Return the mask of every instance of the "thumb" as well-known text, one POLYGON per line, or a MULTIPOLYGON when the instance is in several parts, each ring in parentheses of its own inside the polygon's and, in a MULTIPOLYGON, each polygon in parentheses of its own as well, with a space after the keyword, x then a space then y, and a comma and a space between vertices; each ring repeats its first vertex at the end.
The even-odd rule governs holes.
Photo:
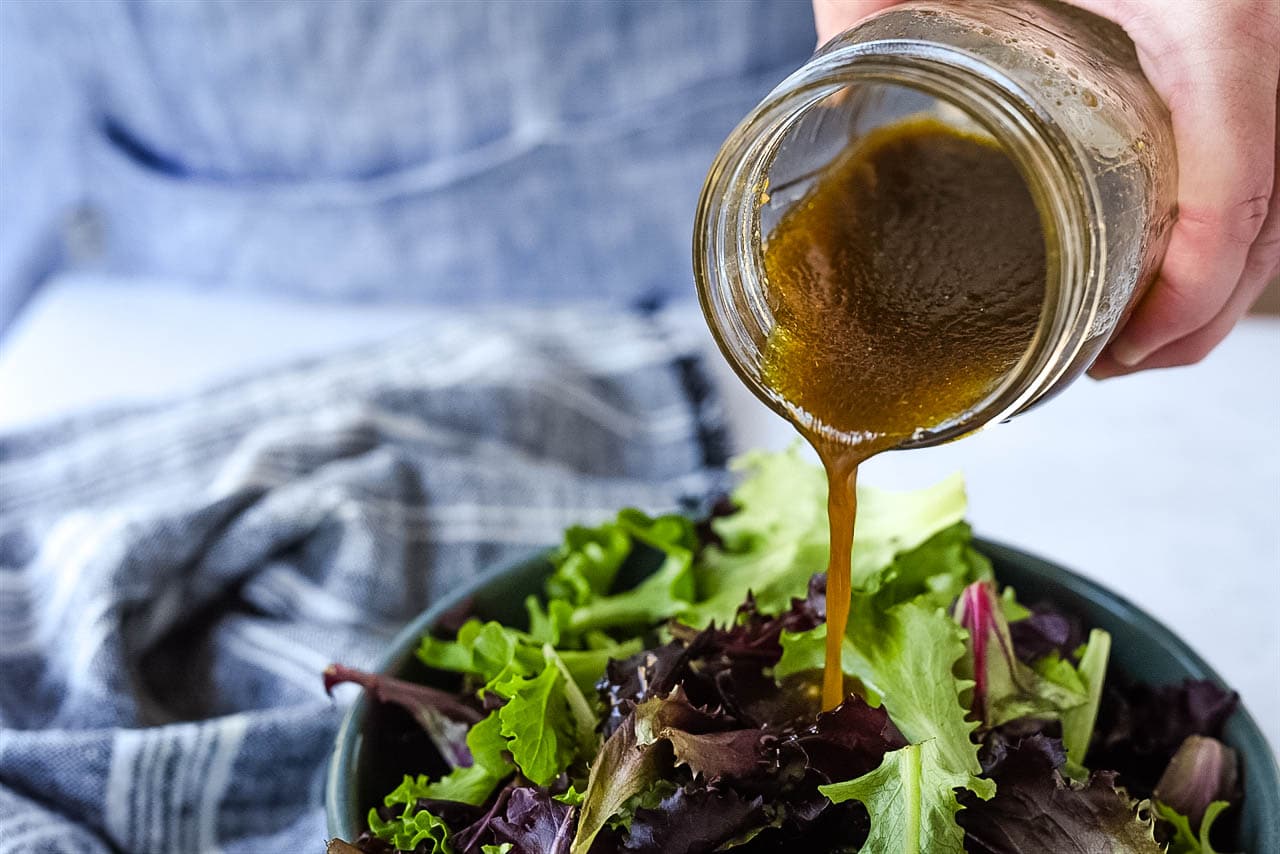
POLYGON ((897 4, 901 0, 813 0, 813 8, 819 47, 832 38, 867 17, 897 4))

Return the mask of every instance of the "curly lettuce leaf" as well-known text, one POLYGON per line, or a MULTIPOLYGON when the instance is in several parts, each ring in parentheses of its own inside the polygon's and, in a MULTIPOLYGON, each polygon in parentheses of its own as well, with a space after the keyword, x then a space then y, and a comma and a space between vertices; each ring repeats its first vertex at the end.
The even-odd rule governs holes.
MULTIPOLYGON (((509 752, 515 764, 530 781, 546 786, 581 756, 588 758, 594 753, 596 717, 583 695, 582 686, 602 674, 611 654, 625 648, 616 644, 602 650, 556 652, 549 644, 539 644, 525 633, 491 622, 471 621, 461 627, 456 641, 443 641, 427 636, 421 642, 417 656, 429 666, 457 670, 484 681, 477 694, 501 705, 495 712, 503 749, 509 752)), ((440 785, 459 789, 465 803, 497 782, 491 776, 469 769, 459 769, 440 781, 440 785)))
POLYGON ((763 765, 766 733, 763 729, 734 727, 732 719, 722 712, 715 713, 693 707, 681 689, 677 688, 670 697, 649 699, 636 706, 633 715, 637 746, 641 749, 649 749, 662 740, 670 744, 676 767, 687 766, 696 778, 713 784, 725 778, 743 778, 751 775, 763 765))
POLYGON ((969 788, 981 797, 990 799, 996 790, 993 783, 970 774, 951 770, 935 739, 909 745, 886 755, 878 768, 855 780, 822 786, 819 790, 836 804, 852 799, 863 802, 871 816, 871 833, 863 849, 887 854, 963 854, 964 835, 954 818, 961 807, 955 796, 955 788, 969 788))
POLYGON ((545 663, 541 645, 524 633, 493 621, 483 622, 474 619, 467 622, 460 628, 455 641, 440 640, 430 635, 423 636, 416 653, 418 659, 429 667, 471 675, 487 686, 505 681, 515 676, 527 676, 542 669, 545 663))
POLYGON ((527 778, 538 785, 547 785, 570 764, 578 748, 577 732, 570 715, 564 693, 565 679, 557 667, 546 667, 532 678, 516 677, 502 686, 502 691, 511 697, 498 711, 502 734, 509 739, 508 746, 516 763, 527 778))
MULTIPOLYGON (((910 600, 937 608, 948 608, 967 586, 978 581, 993 582, 994 576, 990 561, 973 547, 971 527, 962 520, 943 528, 915 547, 899 553, 868 585, 866 592, 875 594, 878 608, 886 609, 897 603, 910 600)), ((1004 608, 1016 612, 1019 607, 1015 601, 1001 603, 1004 608)))
MULTIPOLYGON (((786 453, 745 455, 734 464, 747 474, 732 496, 738 512, 713 520, 712 527, 721 544, 704 550, 696 570, 699 601, 678 614, 684 620, 698 626, 713 621, 727 624, 750 591, 762 613, 778 613, 806 588, 810 575, 825 569, 830 554, 825 475, 821 469, 804 461, 795 447, 786 453)), ((893 492, 860 486, 852 561, 853 589, 870 592, 880 588, 884 571, 898 554, 920 546, 938 532, 961 521, 967 505, 961 478, 954 476, 931 487, 917 491, 893 492)))
POLYGON ((633 589, 610 595, 600 595, 579 604, 571 610, 559 612, 566 621, 561 631, 572 634, 622 627, 648 627, 679 613, 690 606, 695 597, 693 557, 698 545, 694 524, 684 516, 671 515, 652 518, 637 510, 628 509, 621 511, 613 525, 631 540, 662 555, 662 563, 656 571, 633 589))
POLYGON ((495 711, 472 727, 468 733, 466 741, 473 760, 470 766, 457 768, 433 783, 422 774, 415 782, 415 803, 418 798, 452 801, 478 806, 484 803, 499 784, 515 770, 506 756, 507 740, 502 734, 499 713, 495 711))
POLYGON ((956 773, 978 774, 977 746, 969 737, 977 724, 966 720, 966 711, 961 705, 958 694, 970 686, 953 675, 954 667, 964 653, 964 632, 941 611, 908 602, 879 614, 868 611, 856 611, 849 632, 853 645, 867 661, 867 672, 854 674, 883 697, 888 714, 909 741, 916 743, 932 739, 943 766, 956 773))
POLYGON ((562 600, 574 605, 581 605, 607 594, 612 587, 619 570, 632 550, 631 536, 617 523, 607 523, 594 528, 575 526, 566 530, 562 544, 552 557, 553 571, 545 584, 545 591, 549 601, 562 600))
POLYGON ((406 815, 384 823, 374 809, 369 813, 369 829, 375 836, 388 842, 399 851, 422 851, 426 854, 452 854, 453 849, 449 844, 450 831, 444 821, 426 810, 417 810, 410 813, 406 807, 406 815))
MULTIPOLYGON (((854 611, 843 648, 842 665, 847 675, 858 678, 873 697, 881 698, 890 716, 906 738, 913 743, 936 739, 935 749, 954 773, 978 774, 977 745, 969 737, 978 724, 968 720, 959 695, 973 683, 955 678, 952 670, 965 653, 965 632, 943 612, 907 601, 879 614, 872 607, 868 597, 855 597, 854 611)), ((782 634, 783 657, 775 669, 777 678, 823 666, 825 625, 807 632, 782 634)))
POLYGON ((1117 784, 1112 772, 1097 772, 1084 782, 1069 781, 1059 771, 1065 756, 1056 739, 1034 734, 1015 743, 1002 753, 987 772, 997 787, 995 796, 984 802, 965 794, 961 799, 965 808, 956 818, 965 831, 965 850, 973 854, 1021 854, 1107 852, 1111 854, 1156 854, 1162 850, 1154 835, 1154 821, 1145 803, 1132 800, 1117 784))
POLYGON ((886 754, 906 746, 906 742, 883 708, 870 707, 855 694, 835 709, 818 714, 814 724, 797 734, 791 742, 804 753, 806 769, 818 775, 822 782, 835 783, 860 777, 878 766, 886 754))

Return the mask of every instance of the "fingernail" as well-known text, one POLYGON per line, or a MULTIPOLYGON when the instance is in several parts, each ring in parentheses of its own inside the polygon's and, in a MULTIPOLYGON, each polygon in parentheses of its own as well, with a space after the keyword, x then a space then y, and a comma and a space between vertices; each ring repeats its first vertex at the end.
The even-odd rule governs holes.
POLYGON ((1090 378, 1096 381, 1106 380, 1123 373, 1125 369, 1113 360, 1108 353, 1103 352, 1095 361, 1088 371, 1090 378))
POLYGON ((1111 343, 1108 349, 1108 353, 1115 362, 1127 368, 1134 367, 1144 360, 1150 353, 1149 349, 1139 346, 1125 336, 1121 336, 1111 343))

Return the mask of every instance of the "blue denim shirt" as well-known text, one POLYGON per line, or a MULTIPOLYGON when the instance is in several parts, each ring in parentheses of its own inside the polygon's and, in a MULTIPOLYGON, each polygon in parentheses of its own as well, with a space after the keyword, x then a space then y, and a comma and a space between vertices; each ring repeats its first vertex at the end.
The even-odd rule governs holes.
POLYGON ((41 278, 71 267, 127 276, 162 276, 198 287, 264 290, 320 298, 408 300, 465 303, 595 300, 650 303, 691 293, 690 236, 696 196, 713 153, 737 120, 812 50, 814 38, 809 0, 541 0, 485 2, 327 0, 323 2, 12 0, 0 4, 0 330, 41 278))

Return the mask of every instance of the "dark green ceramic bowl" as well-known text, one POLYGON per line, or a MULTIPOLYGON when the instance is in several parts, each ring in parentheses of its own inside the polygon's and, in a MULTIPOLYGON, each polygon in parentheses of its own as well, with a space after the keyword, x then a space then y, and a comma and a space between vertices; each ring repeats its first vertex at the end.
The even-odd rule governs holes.
MULTIPOLYGON (((1190 678, 1223 682, 1217 674, 1169 629, 1120 596, 1061 567, 1012 548, 981 540, 978 547, 993 560, 1000 583, 1014 585, 1023 601, 1048 599, 1081 616, 1087 625, 1105 629, 1113 635, 1111 667, 1151 684, 1175 683, 1190 678)), ((398 783, 405 772, 444 771, 423 737, 417 737, 410 719, 396 708, 369 705, 362 696, 352 705, 339 730, 328 772, 326 806, 329 835, 350 840, 362 831, 367 810, 398 783)), ((380 663, 380 671, 422 680, 427 674, 412 654, 419 640, 441 617, 470 598, 477 616, 515 625, 525 624, 524 597, 541 591, 542 582, 551 569, 544 552, 490 572, 431 607, 400 633, 380 663)), ((1240 707, 1225 727, 1225 740, 1242 754, 1246 796, 1236 849, 1250 854, 1280 854, 1280 773, 1273 752, 1247 711, 1240 707)), ((631 568, 636 574, 653 568, 631 568)))

